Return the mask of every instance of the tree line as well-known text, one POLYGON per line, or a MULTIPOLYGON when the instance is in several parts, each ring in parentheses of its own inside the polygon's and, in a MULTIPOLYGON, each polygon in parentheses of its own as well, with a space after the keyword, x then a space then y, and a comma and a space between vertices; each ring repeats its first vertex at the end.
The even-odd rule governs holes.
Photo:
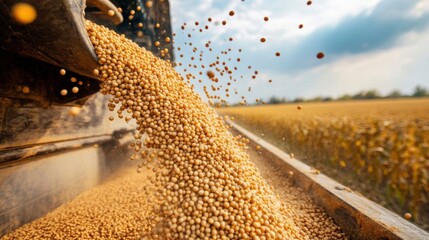
POLYGON ((319 96, 312 98, 307 98, 309 99, 298 97, 292 100, 284 98, 273 96, 266 101, 267 104, 295 103, 306 102, 318 102, 339 101, 352 100, 375 99, 381 99, 398 98, 421 97, 429 97, 429 89, 422 86, 416 86, 412 94, 403 94, 398 90, 394 90, 386 95, 382 95, 376 90, 361 91, 355 94, 345 94, 337 98, 319 96))

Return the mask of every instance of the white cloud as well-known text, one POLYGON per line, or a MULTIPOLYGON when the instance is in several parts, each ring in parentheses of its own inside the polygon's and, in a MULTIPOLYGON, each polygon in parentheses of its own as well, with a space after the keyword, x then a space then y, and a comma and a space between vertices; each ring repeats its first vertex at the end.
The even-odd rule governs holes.
POLYGON ((417 18, 422 16, 424 14, 428 12, 429 12, 429 0, 422 0, 418 1, 408 14, 409 16, 417 18))
POLYGON ((358 0, 340 1, 336 0, 314 1, 311 6, 307 6, 305 1, 295 1, 273 0, 269 2, 260 0, 256 0, 248 2, 234 1, 225 4, 225 8, 215 8, 213 0, 206 1, 192 0, 171 0, 173 20, 180 22, 191 22, 205 20, 210 17, 216 20, 221 21, 225 19, 229 20, 227 27, 219 27, 214 31, 209 32, 212 41, 220 40, 222 35, 227 34, 233 36, 242 41, 254 40, 262 36, 278 41, 283 41, 291 37, 307 35, 322 27, 337 25, 344 18, 363 13, 369 13, 381 0, 370 0, 364 1, 358 0), (234 10, 236 14, 233 18, 228 17, 229 10, 234 10), (264 16, 270 16, 269 22, 263 21, 264 16), (298 24, 304 24, 304 28, 298 31, 298 24))
POLYGON ((421 33, 410 32, 399 39, 395 47, 388 49, 361 54, 345 56, 334 62, 310 69, 302 73, 296 75, 280 74, 275 77, 276 81, 273 87, 272 95, 295 97, 299 96, 312 97, 320 95, 327 96, 337 96, 346 93, 355 93, 362 90, 378 89, 384 94, 396 89, 410 93, 416 85, 420 84, 428 87, 429 83, 427 80, 427 52, 429 52, 429 28, 425 32, 421 33))

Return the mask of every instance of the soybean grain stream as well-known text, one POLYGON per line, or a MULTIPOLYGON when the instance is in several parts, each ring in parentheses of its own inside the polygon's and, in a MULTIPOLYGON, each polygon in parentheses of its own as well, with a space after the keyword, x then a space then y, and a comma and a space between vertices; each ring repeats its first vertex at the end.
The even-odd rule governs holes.
POLYGON ((346 185, 359 191, 369 198, 402 215, 412 213, 412 220, 425 229, 429 230, 429 98, 421 99, 404 99, 345 101, 322 103, 300 103, 301 110, 298 110, 298 104, 264 105, 249 107, 241 107, 223 108, 219 110, 221 114, 234 117, 236 122, 262 136, 287 152, 317 168, 346 185))

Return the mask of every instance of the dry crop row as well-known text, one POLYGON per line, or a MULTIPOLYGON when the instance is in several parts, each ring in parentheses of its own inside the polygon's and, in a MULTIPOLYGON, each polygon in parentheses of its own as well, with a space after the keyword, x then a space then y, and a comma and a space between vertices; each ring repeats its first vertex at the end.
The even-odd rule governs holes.
POLYGON ((237 122, 264 135, 278 145, 284 145, 286 149, 297 156, 334 169, 351 178, 373 187, 374 191, 389 203, 398 206, 404 212, 411 211, 414 220, 426 226, 429 222, 429 100, 419 100, 346 102, 323 104, 311 104, 303 105, 301 110, 297 110, 296 105, 286 105, 247 107, 221 109, 222 113, 230 116, 234 116, 237 122))

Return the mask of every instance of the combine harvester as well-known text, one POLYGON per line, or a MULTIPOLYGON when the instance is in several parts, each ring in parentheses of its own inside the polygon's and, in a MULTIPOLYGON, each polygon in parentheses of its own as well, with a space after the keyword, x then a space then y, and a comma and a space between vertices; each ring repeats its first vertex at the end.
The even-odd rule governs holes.
MULTIPOLYGON (((0 4, 0 220, 0 237, 23 225, 43 216, 59 206, 70 201, 86 190, 96 186, 121 167, 130 155, 129 144, 132 139, 133 126, 116 122, 108 121, 107 97, 97 93, 100 89, 100 81, 94 78, 93 70, 98 67, 98 60, 87 34, 84 23, 85 18, 115 30, 164 59, 174 61, 172 43, 165 43, 161 46, 155 46, 155 42, 166 37, 172 38, 169 4, 168 0, 150 1, 150 7, 147 1, 107 0, 25 0, 37 9, 37 17, 32 24, 21 24, 12 19, 11 8, 20 1, 4 0, 0 4), (123 19, 138 6, 142 6, 132 19, 123 19), (161 47, 169 49, 168 54, 160 52, 161 47)), ((295 184, 306 191, 335 221, 353 239, 429 239, 429 234, 393 213, 353 192, 322 174, 315 174, 312 169, 295 159, 291 159, 284 153, 239 126, 230 123, 236 131, 250 139, 252 145, 260 145, 266 157, 285 171, 294 171, 296 176, 295 184)))
MULTIPOLYGON (((136 1, 120 0, 111 2, 107 0, 39 0, 25 1, 37 9, 37 18, 29 25, 20 24, 11 18, 11 7, 22 1, 2 0, 0 4, 0 205, 0 237, 20 226, 44 215, 62 204, 71 200, 80 193, 100 183, 102 179, 114 172, 129 156, 129 142, 133 139, 130 133, 134 127, 118 121, 112 122, 108 120, 107 97, 97 93, 100 89, 100 81, 94 78, 93 70, 98 66, 98 60, 88 36, 84 23, 85 18, 113 29, 161 57, 158 47, 154 46, 155 39, 172 37, 168 0, 158 0, 150 7, 142 7, 132 20, 124 20, 117 7, 121 7, 124 14, 139 6, 145 6, 145 1, 136 1), (160 28, 153 27, 157 23, 162 23, 160 28), (77 87, 78 92, 73 92, 73 87, 77 87), (110 9, 115 9, 113 14, 109 13, 110 9), (143 28, 137 24, 143 22, 143 28)), ((172 43, 166 43, 161 47, 168 48, 173 53, 172 43)), ((163 58, 173 60, 172 54, 163 58)))

